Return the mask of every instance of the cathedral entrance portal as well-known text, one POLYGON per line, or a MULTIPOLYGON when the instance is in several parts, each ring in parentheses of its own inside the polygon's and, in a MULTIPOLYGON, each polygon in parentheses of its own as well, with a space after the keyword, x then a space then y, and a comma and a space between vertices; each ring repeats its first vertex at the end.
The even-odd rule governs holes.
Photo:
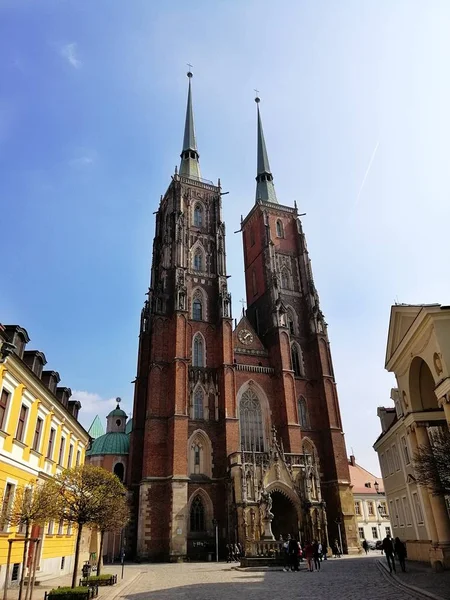
POLYGON ((273 501, 272 510, 274 517, 272 523, 272 532, 276 540, 278 540, 281 534, 285 539, 288 534, 297 537, 298 535, 298 521, 296 508, 291 501, 284 495, 277 491, 275 491, 270 493, 273 501))

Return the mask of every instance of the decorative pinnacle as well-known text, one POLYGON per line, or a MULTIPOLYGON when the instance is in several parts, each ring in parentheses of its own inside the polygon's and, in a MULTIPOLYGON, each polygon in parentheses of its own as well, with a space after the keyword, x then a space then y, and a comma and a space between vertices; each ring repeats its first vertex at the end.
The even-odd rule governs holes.
POLYGON ((116 397, 117 407, 115 408, 119 408, 120 404, 120 402, 123 400, 119 397, 116 397))
POLYGON ((260 102, 259 91, 260 90, 254 89, 255 95, 256 93, 255 102, 258 104, 260 102))
POLYGON ((189 70, 187 74, 187 76, 190 80, 193 76, 193 74, 191 68, 192 70, 193 65, 189 63, 187 63, 187 65, 189 68, 189 70))

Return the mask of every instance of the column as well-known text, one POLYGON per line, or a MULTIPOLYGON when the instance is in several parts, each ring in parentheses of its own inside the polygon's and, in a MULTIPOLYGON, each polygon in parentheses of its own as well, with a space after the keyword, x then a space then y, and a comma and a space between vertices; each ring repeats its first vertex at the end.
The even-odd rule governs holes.
POLYGON ((19 384, 15 389, 12 396, 8 419, 5 430, 8 434, 8 436, 5 440, 3 448, 6 452, 12 452, 13 440, 16 433, 20 411, 22 404, 22 400, 23 392, 26 387, 24 384, 19 384))
POLYGON ((445 396, 441 398, 438 402, 439 406, 443 408, 446 420, 449 427, 450 429, 450 394, 446 394, 445 396))
MULTIPOLYGON (((429 500, 436 527, 437 537, 437 541, 440 543, 450 543, 450 522, 444 498, 441 496, 434 496, 430 493, 428 493, 429 500)), ((416 425, 417 445, 428 448, 431 454, 432 451, 426 427, 416 425)))

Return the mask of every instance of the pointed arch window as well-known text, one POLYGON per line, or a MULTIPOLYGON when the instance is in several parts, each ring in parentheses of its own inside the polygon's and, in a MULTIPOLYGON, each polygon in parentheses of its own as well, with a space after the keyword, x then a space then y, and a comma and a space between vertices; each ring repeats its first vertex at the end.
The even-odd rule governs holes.
POLYGON ((276 225, 276 231, 277 237, 282 238, 284 237, 284 231, 283 224, 281 220, 277 220, 276 225))
POLYGON ((200 466, 200 456, 201 450, 199 445, 197 443, 194 447, 194 466, 199 468, 200 466))
POLYGON ((200 387, 196 387, 198 388, 194 391, 193 406, 193 419, 200 420, 204 418, 204 390, 200 387))
POLYGON ((293 343, 291 347, 291 353, 292 369, 296 377, 304 377, 304 372, 303 359, 300 348, 296 343, 293 343))
POLYGON ((194 255, 193 267, 195 271, 203 271, 204 269, 203 262, 203 254, 200 248, 196 248, 194 255))
POLYGON ((203 503, 201 498, 198 494, 193 500, 191 505, 190 514, 190 528, 191 532, 205 532, 205 512, 203 503))
POLYGON ((194 296, 192 307, 192 316, 193 320, 199 321, 203 320, 203 304, 199 294, 198 294, 194 296))
POLYGON ((200 204, 196 204, 196 205, 194 209, 194 226, 198 227, 202 227, 203 225, 203 208, 200 204))
POLYGON ((192 365, 196 367, 205 367, 204 360, 204 342, 202 337, 199 333, 194 337, 193 348, 193 356, 192 365))
POLYGON ((289 309, 287 312, 286 318, 287 316, 287 324, 289 331, 289 332, 291 335, 295 335, 295 323, 293 315, 291 311, 289 309))
POLYGON ((264 434, 262 413, 260 401, 255 393, 252 389, 248 389, 242 395, 239 408, 240 418, 241 450, 251 452, 260 452, 264 451, 264 434))
POLYGON ((309 429, 309 421, 308 414, 307 405, 306 401, 304 397, 300 397, 298 401, 298 417, 300 426, 304 429, 309 429))

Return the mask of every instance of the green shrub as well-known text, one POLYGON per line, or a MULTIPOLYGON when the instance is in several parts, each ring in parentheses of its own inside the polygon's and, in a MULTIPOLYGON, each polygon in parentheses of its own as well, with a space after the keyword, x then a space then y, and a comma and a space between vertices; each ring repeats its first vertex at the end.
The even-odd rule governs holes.
POLYGON ((112 578, 114 576, 111 574, 102 574, 100 575, 93 575, 88 577, 87 580, 90 582, 96 583, 98 581, 107 580, 112 578))
POLYGON ((50 598, 55 597, 61 597, 70 598, 74 600, 81 597, 82 598, 86 597, 87 591, 85 587, 77 587, 73 588, 69 587, 62 587, 56 588, 51 590, 48 595, 50 598))

